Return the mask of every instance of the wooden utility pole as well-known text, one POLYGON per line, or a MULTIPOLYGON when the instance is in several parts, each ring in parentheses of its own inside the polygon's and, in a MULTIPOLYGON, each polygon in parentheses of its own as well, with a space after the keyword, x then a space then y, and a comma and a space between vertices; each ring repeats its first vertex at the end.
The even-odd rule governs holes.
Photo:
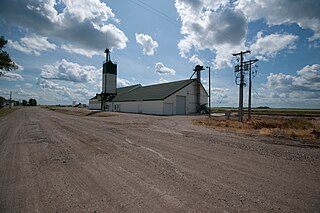
POLYGON ((12 107, 12 102, 11 104, 12 100, 12 91, 10 91, 9 104, 9 109, 13 108, 12 107))
POLYGON ((211 74, 210 66, 205 67, 209 69, 209 117, 211 117, 211 76, 210 72, 211 74))
POLYGON ((250 60, 243 63, 248 64, 249 64, 249 90, 248 105, 248 120, 251 120, 251 96, 252 80, 252 74, 251 65, 258 61, 258 59, 253 59, 255 60, 250 60))
POLYGON ((248 50, 244 52, 241 51, 240 53, 233 54, 233 56, 237 56, 240 55, 240 76, 239 93, 239 105, 238 116, 238 120, 239 122, 243 122, 243 90, 244 82, 243 65, 243 55, 252 51, 248 50))

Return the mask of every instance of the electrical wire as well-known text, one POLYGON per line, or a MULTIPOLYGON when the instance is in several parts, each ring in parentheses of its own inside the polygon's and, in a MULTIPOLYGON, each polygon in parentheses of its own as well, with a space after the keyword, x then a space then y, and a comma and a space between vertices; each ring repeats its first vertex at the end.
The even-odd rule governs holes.
MULTIPOLYGON (((132 3, 158 16, 162 18, 168 22, 176 26, 180 27, 180 23, 176 20, 164 13, 158 9, 153 7, 145 2, 141 0, 128 0, 132 3)), ((234 38, 231 38, 228 34, 224 33, 221 34, 230 40, 230 41, 237 42, 234 38)))
POLYGON ((138 6, 139 6, 144 9, 162 18, 168 22, 176 26, 180 27, 179 23, 175 20, 166 14, 159 10, 140 0, 128 0, 132 3, 138 6))

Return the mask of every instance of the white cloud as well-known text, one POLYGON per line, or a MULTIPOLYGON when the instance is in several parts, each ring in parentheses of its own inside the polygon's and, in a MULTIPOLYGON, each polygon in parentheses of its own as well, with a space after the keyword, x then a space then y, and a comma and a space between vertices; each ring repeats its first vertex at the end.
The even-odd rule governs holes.
POLYGON ((298 36, 290 34, 279 34, 277 33, 264 36, 262 32, 261 31, 257 33, 257 36, 255 42, 251 45, 249 49, 250 49, 253 55, 260 59, 266 59, 266 57, 275 57, 279 51, 286 49, 291 50, 296 48, 295 43, 298 38, 298 36))
POLYGON ((136 39, 136 42, 141 45, 142 45, 143 49, 143 53, 146 55, 150 55, 149 56, 154 54, 155 50, 158 46, 158 43, 152 39, 153 38, 149 35, 140 33, 141 34, 136 33, 135 35, 136 39))
POLYGON ((320 64, 314 64, 312 65, 308 65, 299 70, 296 75, 292 75, 281 73, 270 73, 267 78, 267 82, 261 90, 263 90, 264 98, 273 103, 280 103, 278 102, 300 104, 302 105, 306 103, 310 104, 310 106, 319 106, 320 94, 320 64))
MULTIPOLYGON (((115 26, 112 22, 118 23, 119 21, 109 6, 99 0, 79 0, 75 1, 67 0, 55 0, 33 1, 21 0, 18 5, 15 1, 7 0, 2 0, 0 3, 1 12, 0 16, 3 21, 2 24, 9 27, 13 25, 18 26, 28 32, 32 32, 42 38, 56 38, 66 44, 70 42, 72 46, 63 46, 65 50, 71 51, 71 47, 75 47, 78 49, 87 50, 90 54, 80 51, 77 53, 92 57, 93 51, 97 54, 103 51, 107 45, 110 49, 115 48, 121 49, 125 48, 128 40, 124 33, 115 26), (55 8, 61 8, 59 13, 55 8)), ((17 48, 28 53, 28 47, 16 42, 10 42, 17 48)), ((32 54, 38 54, 41 49, 36 45, 37 47, 32 54)))
POLYGON ((159 83, 168 83, 169 81, 163 78, 160 78, 158 82, 159 83))
POLYGON ((26 83, 23 85, 27 88, 32 88, 33 86, 33 84, 27 83, 26 83))
POLYGON ((57 62, 53 65, 44 65, 40 74, 40 77, 46 79, 52 79, 69 81, 76 82, 94 82, 95 80, 95 76, 99 71, 98 69, 92 66, 83 66, 76 63, 70 62, 64 59, 62 60, 57 62))
POLYGON ((101 67, 99 70, 95 67, 86 65, 82 65, 62 59, 61 61, 57 61, 54 65, 44 65, 41 70, 41 72, 37 81, 38 86, 41 88, 44 94, 40 95, 42 101, 47 102, 50 100, 55 100, 55 102, 68 102, 74 100, 79 101, 77 102, 87 103, 90 98, 101 91, 101 67))
POLYGON ((33 54, 37 56, 41 55, 42 50, 43 51, 47 51, 50 49, 54 50, 55 48, 56 50, 56 45, 48 41, 48 37, 44 37, 36 35, 37 34, 29 34, 22 38, 21 38, 19 42, 17 41, 8 40, 8 47, 12 48, 25 53, 28 54, 33 54))
POLYGON ((193 55, 190 59, 189 57, 189 61, 195 64, 196 65, 200 64, 198 65, 204 65, 203 61, 200 59, 198 55, 193 55))
POLYGON ((301 0, 293 2, 289 0, 273 0, 265 2, 258 0, 247 1, 243 0, 234 1, 224 0, 212 1, 214 0, 198 0, 194 1, 188 0, 175 0, 175 7, 180 17, 182 25, 180 30, 184 38, 179 41, 178 46, 181 57, 190 59, 188 61, 195 61, 194 52, 205 50, 210 50, 214 56, 212 61, 215 69, 221 69, 227 67, 232 67, 233 53, 252 48, 254 53, 261 59, 267 60, 268 57, 274 57, 279 51, 287 49, 291 50, 296 48, 295 43, 298 39, 298 36, 284 33, 276 33, 265 36, 259 31, 255 43, 250 42, 251 48, 246 39, 248 22, 260 19, 265 19, 269 25, 276 25, 292 23, 296 23, 303 28, 314 30, 314 36, 309 40, 314 40, 320 37, 320 13, 318 12, 320 8, 320 2, 316 0, 312 0, 307 2, 301 0), (273 44, 267 45, 269 41, 273 44))
POLYGON ((75 53, 81 55, 88 56, 86 57, 92 58, 92 56, 102 54, 102 52, 100 53, 97 51, 88 49, 84 49, 80 47, 73 46, 72 44, 65 44, 61 45, 61 48, 65 50, 70 53, 75 53))
POLYGON ((213 99, 215 103, 221 103, 223 100, 228 98, 229 97, 230 89, 226 88, 212 88, 211 91, 211 96, 213 99))
POLYGON ((249 1, 245 0, 238 0, 236 8, 244 12, 250 21, 261 19, 265 19, 269 25, 273 25, 290 24, 294 23, 298 24, 301 28, 306 29, 311 29, 314 33, 310 40, 320 39, 320 1, 316 0, 294 0, 296 1, 288 0, 267 0, 269 1, 253 0, 249 1))
POLYGON ((69 101, 76 100, 80 102, 86 103, 90 97, 94 96, 95 92, 93 92, 89 91, 89 90, 85 84, 81 83, 75 84, 77 85, 71 84, 72 85, 68 84, 61 85, 61 82, 55 80, 49 80, 41 78, 39 78, 37 83, 39 86, 44 92, 44 93, 45 94, 41 95, 41 98, 49 100, 53 98, 59 101, 69 101))
POLYGON ((155 64, 155 72, 159 74, 160 75, 175 75, 175 70, 171 68, 169 68, 163 65, 163 63, 159 62, 155 64))
POLYGON ((130 86, 131 85, 130 81, 129 81, 125 79, 119 78, 118 76, 117 81, 117 87, 123 87, 130 86))
POLYGON ((181 57, 187 58, 189 53, 193 48, 197 51, 207 49, 216 52, 216 56, 213 61, 214 61, 215 68, 219 69, 226 65, 230 65, 230 63, 224 61, 232 59, 232 55, 230 48, 225 49, 226 46, 234 47, 232 49, 239 49, 244 46, 245 38, 247 31, 247 23, 244 14, 239 10, 233 10, 227 1, 210 1, 200 0, 196 1, 184 0, 176 0, 175 5, 182 22, 181 32, 184 36, 184 39, 180 40, 178 47, 179 48, 181 57), (231 55, 225 58, 226 50, 227 54, 231 55), (225 54, 222 56, 219 54, 225 54))
POLYGON ((5 75, 1 76, 1 80, 2 79, 9 81, 23 81, 24 79, 21 75, 15 72, 4 72, 4 74, 5 75))

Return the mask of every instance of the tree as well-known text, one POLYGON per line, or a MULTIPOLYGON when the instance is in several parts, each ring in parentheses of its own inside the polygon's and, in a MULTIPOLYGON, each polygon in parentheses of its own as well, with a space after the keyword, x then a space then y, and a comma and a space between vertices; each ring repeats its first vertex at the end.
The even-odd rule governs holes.
POLYGON ((33 98, 29 99, 29 105, 32 106, 37 106, 37 103, 36 99, 31 99, 33 98))
POLYGON ((2 35, 0 38, 0 77, 4 75, 6 72, 18 69, 18 66, 11 60, 10 56, 7 52, 3 50, 4 47, 7 43, 7 39, 6 41, 2 35))
POLYGON ((4 97, 0 96, 0 107, 3 107, 5 103, 6 99, 4 97))
POLYGON ((28 104, 29 103, 25 100, 23 100, 22 103, 23 106, 27 106, 28 104))

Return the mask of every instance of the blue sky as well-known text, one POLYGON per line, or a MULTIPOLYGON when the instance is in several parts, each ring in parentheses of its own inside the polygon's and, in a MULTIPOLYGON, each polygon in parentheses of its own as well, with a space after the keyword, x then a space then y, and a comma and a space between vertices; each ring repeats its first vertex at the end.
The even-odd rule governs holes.
MULTIPOLYGON (((101 67, 105 57, 103 52, 107 46, 112 50, 111 59, 118 63, 118 86, 126 86, 136 84, 146 85, 188 79, 192 74, 194 66, 198 64, 211 67, 211 81, 212 107, 238 106, 238 87, 235 83, 234 67, 238 59, 231 54, 251 49, 251 54, 245 54, 245 60, 258 58, 257 74, 253 80, 252 106, 312 108, 320 108, 320 2, 316 0, 272 0, 268 1, 224 0, 147 0, 45 0, 41 1, 3 0, 0 3, 0 33, 9 41, 5 49, 19 66, 19 70, 7 74, 0 78, 0 95, 8 98, 11 90, 14 100, 36 98, 40 104, 70 104, 74 101, 88 104, 88 99, 101 92, 101 67)), ((208 69, 202 72, 203 85, 208 89, 208 69)), ((245 102, 247 107, 248 88, 244 87, 245 102)))

